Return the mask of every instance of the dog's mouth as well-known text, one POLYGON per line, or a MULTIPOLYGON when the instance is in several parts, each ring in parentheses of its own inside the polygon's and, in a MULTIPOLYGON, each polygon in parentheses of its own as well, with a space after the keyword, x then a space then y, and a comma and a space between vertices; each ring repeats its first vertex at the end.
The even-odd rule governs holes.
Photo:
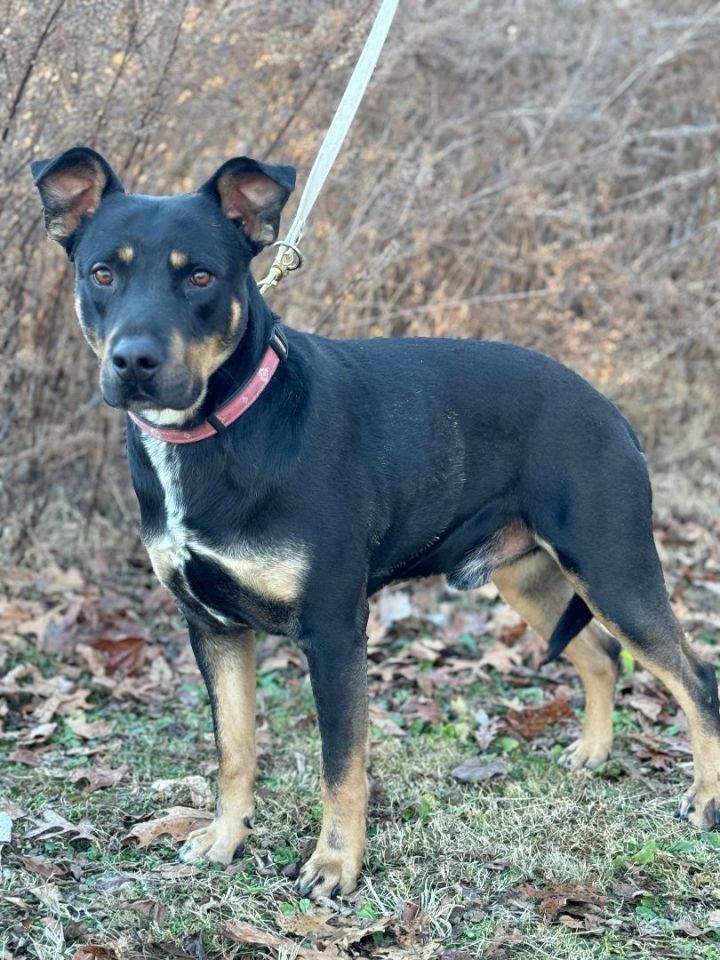
POLYGON ((143 415, 145 410, 160 411, 168 411, 170 415, 196 409, 205 394, 205 385, 184 371, 179 375, 160 374, 152 379, 139 382, 123 380, 104 367, 101 376, 101 390, 105 401, 110 406, 143 415))

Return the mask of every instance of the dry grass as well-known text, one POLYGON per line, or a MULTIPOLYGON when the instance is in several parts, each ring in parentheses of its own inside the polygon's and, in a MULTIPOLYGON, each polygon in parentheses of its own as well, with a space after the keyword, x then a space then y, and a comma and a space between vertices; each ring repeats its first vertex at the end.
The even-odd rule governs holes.
MULTIPOLYGON (((290 324, 339 336, 415 333, 503 338, 536 347, 568 362, 612 396, 635 423, 652 457, 659 510, 702 518, 713 514, 718 497, 718 191, 720 6, 697 2, 469 3, 403 3, 376 76, 316 212, 305 245, 309 266, 271 298, 290 324)), ((111 537, 127 551, 133 539, 134 514, 122 461, 120 419, 98 401, 95 368, 72 319, 70 279, 60 250, 44 238, 26 163, 81 141, 105 151, 130 188, 155 192, 192 189, 225 157, 242 152, 296 162, 303 182, 366 31, 374 4, 247 2, 138 5, 131 0, 89 5, 67 0, 31 5, 8 0, 2 72, 6 94, 0 109, 4 320, 0 377, 6 408, 0 435, 2 550, 34 561, 46 552, 75 557, 111 537)))
MULTIPOLYGON (((502 947, 501 958, 551 957, 555 960, 613 957, 654 960, 659 956, 716 958, 717 938, 708 922, 718 883, 715 836, 694 834, 671 818, 681 773, 674 771, 655 797, 630 778, 576 776, 559 771, 546 744, 513 750, 506 758, 511 776, 485 785, 460 786, 448 776, 451 768, 477 749, 436 727, 400 741, 374 730, 372 775, 378 792, 372 805, 367 864, 357 895, 339 908, 353 917, 401 919, 410 903, 419 907, 419 943, 435 943, 434 958, 456 947, 462 960, 502 947), (543 917, 521 888, 551 889, 562 884, 584 884, 608 897, 592 935, 578 932, 552 916, 543 917), (654 842, 658 848, 648 863, 637 865, 638 853, 654 842)), ((271 718, 272 750, 262 760, 256 829, 239 867, 230 871, 174 864, 176 846, 170 840, 142 851, 123 840, 134 820, 155 816, 172 803, 190 803, 182 790, 160 805, 150 785, 158 777, 177 778, 210 770, 212 761, 208 711, 174 701, 159 711, 103 710, 103 719, 113 718, 124 745, 112 762, 130 764, 123 785, 87 796, 66 781, 75 761, 66 752, 72 740, 58 732, 57 752, 46 754, 38 771, 8 764, 13 784, 10 795, 32 816, 49 807, 73 822, 85 816, 99 832, 95 844, 16 839, 7 869, 6 948, 39 960, 72 957, 76 940, 104 945, 125 959, 164 957, 199 937, 210 959, 266 956, 265 951, 239 947, 223 933, 226 922, 240 919, 274 935, 283 934, 283 918, 311 909, 295 897, 283 870, 315 835, 319 826, 317 733, 294 725, 311 704, 308 685, 289 695, 279 680, 266 686, 261 705, 271 718), (22 870, 20 854, 73 864, 77 876, 47 882, 22 870), (43 904, 40 914, 22 908, 37 899, 43 904), (25 916, 25 937, 13 924, 25 916)), ((467 697, 471 707, 487 707, 513 690, 475 688, 467 697)), ((619 755, 628 748, 621 729, 634 724, 631 713, 618 715, 619 755)), ((571 724, 556 734, 565 743, 574 732, 571 724)))

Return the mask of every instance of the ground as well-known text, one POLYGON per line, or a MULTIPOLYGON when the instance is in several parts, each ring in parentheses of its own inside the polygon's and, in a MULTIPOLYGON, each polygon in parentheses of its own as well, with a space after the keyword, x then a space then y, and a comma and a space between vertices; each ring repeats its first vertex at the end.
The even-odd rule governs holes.
MULTIPOLYGON (((691 767, 685 722, 661 686, 624 656, 615 717, 616 742, 611 759, 596 774, 568 774, 555 763, 561 750, 577 736, 583 706, 579 681, 566 661, 539 669, 544 645, 490 590, 450 595, 440 580, 393 587, 374 603, 369 632, 373 731, 369 846, 359 891, 347 901, 315 905, 294 895, 291 883, 319 828, 319 742, 302 654, 277 637, 262 638, 259 649, 259 798, 256 828, 243 857, 227 868, 179 864, 175 856, 181 840, 212 810, 215 760, 207 699, 175 610, 144 566, 110 565, 99 555, 82 568, 4 571, 5 596, 0 602, 0 856, 0 958, 320 958, 499 958, 720 958, 720 833, 697 833, 673 818, 676 801, 689 782, 691 767)), ((712 659, 720 642, 720 560, 718 531, 678 522, 656 531, 675 608, 695 643, 712 659)))

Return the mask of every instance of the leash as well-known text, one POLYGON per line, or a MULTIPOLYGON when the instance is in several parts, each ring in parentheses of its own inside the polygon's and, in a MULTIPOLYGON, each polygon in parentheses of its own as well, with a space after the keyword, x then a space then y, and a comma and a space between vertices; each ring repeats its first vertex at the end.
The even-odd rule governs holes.
POLYGON ((272 245, 279 248, 267 275, 258 285, 262 293, 274 286, 290 272, 302 266, 303 257, 298 247, 309 215, 333 165, 358 109, 383 47, 398 5, 399 0, 382 0, 368 37, 309 174, 295 217, 284 239, 272 245))

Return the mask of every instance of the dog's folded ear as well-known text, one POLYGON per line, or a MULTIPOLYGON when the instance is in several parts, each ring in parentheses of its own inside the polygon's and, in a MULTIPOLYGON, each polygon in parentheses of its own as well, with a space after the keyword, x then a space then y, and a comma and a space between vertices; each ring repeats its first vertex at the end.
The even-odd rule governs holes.
POLYGON ((104 197, 111 193, 124 192, 123 186, 117 176, 104 158, 92 149, 85 147, 74 147, 49 160, 32 161, 31 166, 34 182, 40 193, 44 209, 45 223, 48 234, 68 249, 83 219, 92 215, 104 197))
POLYGON ((233 158, 223 164, 199 190, 214 198, 220 205, 226 216, 240 225, 256 252, 277 239, 281 212, 295 185, 295 170, 292 166, 267 164, 247 157, 233 158))

